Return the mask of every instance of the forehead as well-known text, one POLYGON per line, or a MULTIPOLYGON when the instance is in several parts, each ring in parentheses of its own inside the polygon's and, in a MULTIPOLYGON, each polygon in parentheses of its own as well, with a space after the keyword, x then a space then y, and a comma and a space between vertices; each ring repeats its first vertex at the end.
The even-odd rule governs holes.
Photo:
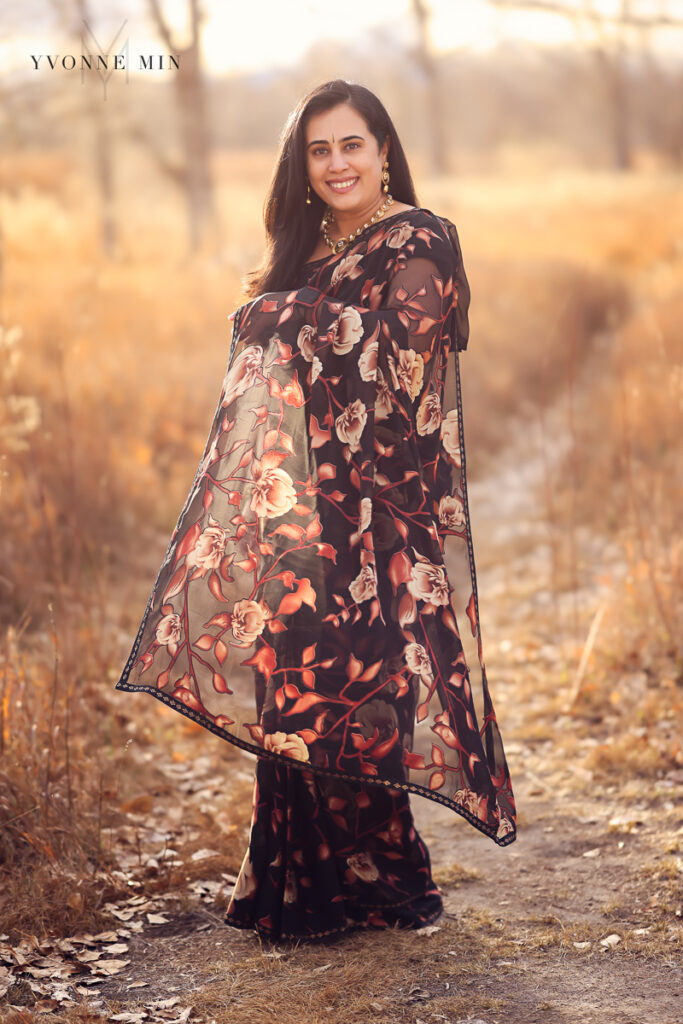
POLYGON ((363 117, 353 108, 347 104, 341 104, 326 111, 311 116, 308 120, 306 127, 306 143, 315 139, 336 140, 351 135, 360 135, 367 137, 369 133, 368 126, 363 117))

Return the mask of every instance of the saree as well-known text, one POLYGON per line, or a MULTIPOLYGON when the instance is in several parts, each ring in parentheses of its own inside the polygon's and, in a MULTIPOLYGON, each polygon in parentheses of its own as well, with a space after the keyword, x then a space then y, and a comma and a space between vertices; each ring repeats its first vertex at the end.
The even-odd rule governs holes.
POLYGON ((484 665, 467 486, 459 353, 467 347, 469 291, 456 227, 428 210, 418 208, 390 215, 363 231, 344 253, 306 264, 291 290, 260 295, 235 311, 227 368, 203 456, 170 542, 117 690, 147 692, 226 740, 258 756, 251 838, 225 920, 276 937, 319 937, 353 927, 420 926, 440 913, 440 896, 431 879, 428 853, 412 822, 407 795, 414 792, 446 805, 502 847, 516 838, 515 799, 484 665), (455 610, 459 603, 471 636, 467 653, 455 610))

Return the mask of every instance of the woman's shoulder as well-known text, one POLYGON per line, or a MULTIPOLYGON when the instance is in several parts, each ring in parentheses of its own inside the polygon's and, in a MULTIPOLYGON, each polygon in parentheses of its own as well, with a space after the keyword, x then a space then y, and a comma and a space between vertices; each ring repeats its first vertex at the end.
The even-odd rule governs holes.
POLYGON ((390 216, 384 224, 384 233, 388 235, 387 244, 396 248, 401 248, 405 245, 410 245, 413 250, 417 241, 421 243, 420 248, 426 251, 433 251, 435 256, 439 253, 450 255, 454 247, 459 252, 457 232, 454 224, 447 218, 436 213, 426 207, 409 207, 390 216))

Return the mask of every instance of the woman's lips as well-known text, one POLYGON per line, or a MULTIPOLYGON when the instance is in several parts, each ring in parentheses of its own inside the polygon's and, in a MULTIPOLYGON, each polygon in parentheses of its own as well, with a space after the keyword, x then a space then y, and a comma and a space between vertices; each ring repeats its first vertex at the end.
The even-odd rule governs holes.
POLYGON ((358 176, 353 178, 336 181, 327 181, 328 187, 337 193, 342 194, 351 190, 359 179, 358 176))

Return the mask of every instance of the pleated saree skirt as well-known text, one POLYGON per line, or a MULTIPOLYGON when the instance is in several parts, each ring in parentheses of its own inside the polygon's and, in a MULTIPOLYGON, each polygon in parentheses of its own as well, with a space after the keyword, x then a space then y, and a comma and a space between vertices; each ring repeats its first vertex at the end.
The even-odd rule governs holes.
POLYGON ((419 928, 437 919, 443 908, 440 892, 432 880, 429 853, 414 824, 407 791, 336 778, 278 764, 267 758, 258 758, 249 843, 227 912, 226 923, 235 927, 256 930, 260 935, 275 940, 325 941, 351 929, 419 928))

